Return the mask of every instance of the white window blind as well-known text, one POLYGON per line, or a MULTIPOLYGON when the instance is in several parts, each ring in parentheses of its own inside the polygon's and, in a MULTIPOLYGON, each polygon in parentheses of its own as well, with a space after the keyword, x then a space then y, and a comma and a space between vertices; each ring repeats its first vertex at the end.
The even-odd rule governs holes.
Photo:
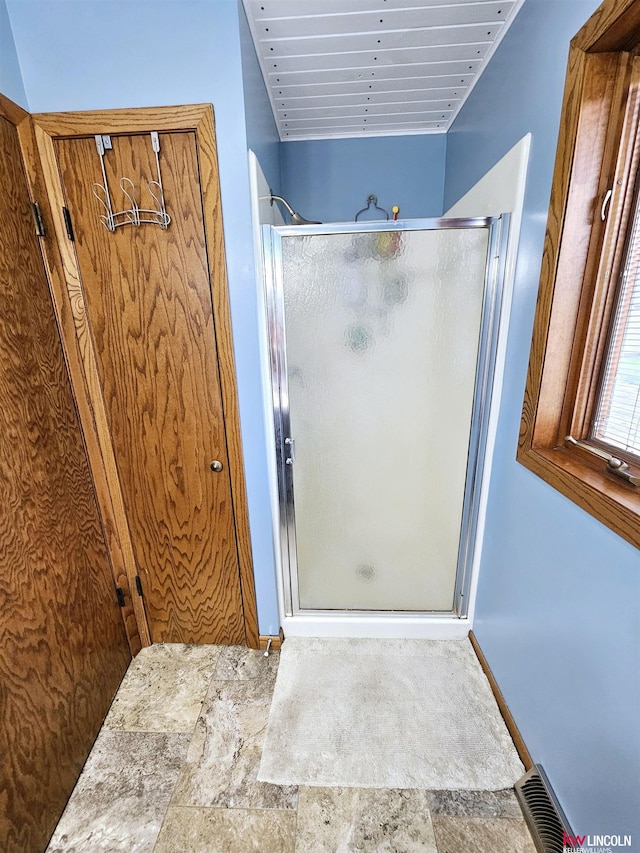
POLYGON ((595 440, 615 449, 621 449, 640 458, 640 195, 637 195, 621 277, 619 290, 601 383, 597 408, 591 436, 595 440))

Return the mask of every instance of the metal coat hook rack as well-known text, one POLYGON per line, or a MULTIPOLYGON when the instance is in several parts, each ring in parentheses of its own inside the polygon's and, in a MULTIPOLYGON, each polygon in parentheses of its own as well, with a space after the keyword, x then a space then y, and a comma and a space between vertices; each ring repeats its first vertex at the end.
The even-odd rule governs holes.
POLYGON ((378 200, 376 195, 370 194, 367 198, 366 202, 366 206, 357 212, 355 216, 355 222, 357 222, 359 216, 363 213, 368 212, 373 204, 373 209, 385 214, 386 220, 389 220, 389 213, 384 209, 378 206, 378 200))
POLYGON ((114 232, 119 226, 132 225, 138 226, 144 223, 159 225, 165 231, 172 219, 166 211, 159 160, 160 145, 158 132, 151 132, 150 137, 156 161, 157 179, 148 182, 147 188, 157 207, 153 208, 140 208, 135 197, 135 188, 133 182, 127 177, 122 177, 119 182, 119 186, 128 202, 130 207, 114 213, 105 167, 105 151, 112 149, 111 137, 107 135, 95 135, 96 145, 100 158, 104 184, 94 183, 92 188, 95 196, 107 212, 100 215, 100 220, 109 231, 114 232))

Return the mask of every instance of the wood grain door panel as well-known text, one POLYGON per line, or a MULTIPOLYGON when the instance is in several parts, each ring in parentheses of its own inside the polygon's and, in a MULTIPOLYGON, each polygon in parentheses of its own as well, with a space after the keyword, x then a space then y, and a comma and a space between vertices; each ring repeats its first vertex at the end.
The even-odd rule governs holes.
POLYGON ((42 851, 59 817, 131 658, 116 597, 91 479, 30 208, 30 203, 15 126, 0 116, 0 400, 0 848, 4 851, 42 851))
MULTIPOLYGON (((160 158, 167 211, 173 219, 166 231, 154 224, 128 225, 109 232, 98 218, 103 211, 93 192, 93 184, 104 182, 94 137, 60 139, 55 142, 62 182, 75 233, 75 247, 90 331, 95 345, 101 384, 138 571, 141 578, 153 642, 217 643, 245 643, 238 558, 216 344, 195 134, 191 132, 160 133, 160 158), (212 460, 220 460, 223 471, 214 474, 209 467, 212 460)), ((114 211, 129 205, 119 186, 122 176, 132 179, 140 207, 154 206, 147 187, 156 177, 156 165, 149 134, 112 136, 113 149, 106 152, 105 161, 114 211)))

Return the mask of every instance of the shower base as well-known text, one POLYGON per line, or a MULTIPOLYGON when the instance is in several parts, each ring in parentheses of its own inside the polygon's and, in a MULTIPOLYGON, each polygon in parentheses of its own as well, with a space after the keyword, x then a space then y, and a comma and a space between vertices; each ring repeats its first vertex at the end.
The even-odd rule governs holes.
POLYGON ((458 617, 448 614, 402 614, 398 613, 360 614, 352 612, 329 614, 301 614, 283 617, 282 626, 285 636, 385 639, 389 638, 406 639, 460 639, 466 637, 473 626, 471 619, 458 617))

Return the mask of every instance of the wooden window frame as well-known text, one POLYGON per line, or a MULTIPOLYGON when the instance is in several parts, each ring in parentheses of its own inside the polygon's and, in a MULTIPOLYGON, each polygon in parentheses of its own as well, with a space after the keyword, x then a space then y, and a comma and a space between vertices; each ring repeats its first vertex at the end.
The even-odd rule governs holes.
POLYGON ((638 102, 640 90, 640 0, 605 0, 571 42, 538 296, 517 456, 518 461, 636 547, 640 547, 640 489, 607 472, 604 460, 588 450, 565 439, 587 439, 590 413, 594 409, 599 366, 602 362, 616 288, 616 268, 620 264, 624 241, 610 235, 624 235, 630 195, 640 152, 634 150, 634 131, 639 119, 626 105, 638 102), (609 188, 614 188, 605 223, 600 218, 603 201, 609 188))

